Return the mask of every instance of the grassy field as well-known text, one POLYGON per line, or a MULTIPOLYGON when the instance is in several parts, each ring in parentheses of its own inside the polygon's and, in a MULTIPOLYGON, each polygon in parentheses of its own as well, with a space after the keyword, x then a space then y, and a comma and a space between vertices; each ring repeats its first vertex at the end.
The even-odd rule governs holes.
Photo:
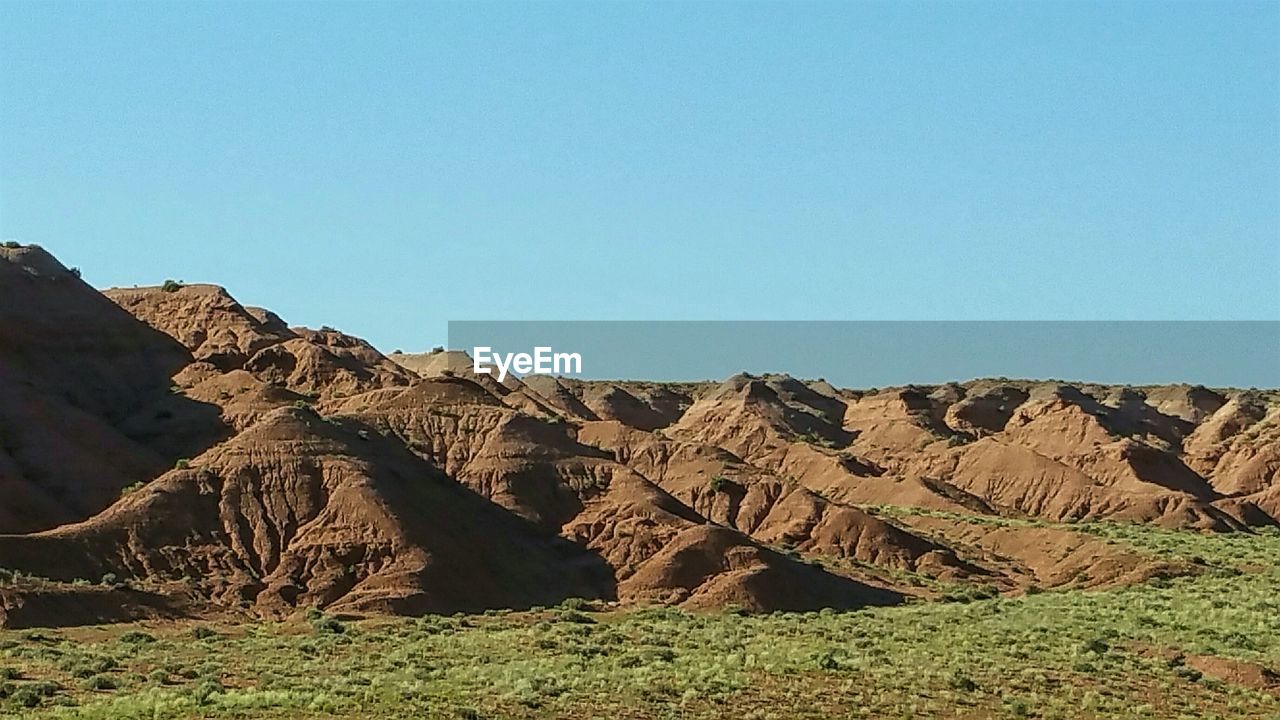
POLYGON ((580 602, 539 611, 462 617, 388 618, 346 622, 320 615, 278 624, 161 624, 0 633, 0 713, 7 717, 121 718, 247 717, 260 718, 591 718, 924 718, 928 717, 1151 718, 1280 718, 1280 697, 1197 671, 1195 658, 1225 658, 1276 667, 1280 660, 1280 534, 1212 536, 1109 524, 1071 526, 1155 554, 1197 561, 1207 569, 1199 575, 1106 592, 1065 591, 967 602, 929 603, 861 611, 755 616, 691 614, 662 608, 597 614, 580 602))

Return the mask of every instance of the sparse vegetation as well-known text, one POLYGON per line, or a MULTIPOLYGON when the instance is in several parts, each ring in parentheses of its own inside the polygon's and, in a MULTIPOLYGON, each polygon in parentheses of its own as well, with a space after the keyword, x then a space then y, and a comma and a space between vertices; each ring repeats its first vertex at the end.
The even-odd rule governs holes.
POLYGON ((1273 666, 1280 662, 1280 533, 1212 535, 1092 522, 1080 529, 1154 554, 1202 559, 1204 574, 1104 592, 1048 591, 1016 598, 971 598, 966 603, 928 603, 843 613, 695 614, 665 607, 596 614, 590 601, 571 599, 550 610, 494 611, 481 616, 377 618, 351 625, 314 610, 303 622, 263 623, 214 631, 205 625, 141 630, 135 627, 0 634, 0 712, 30 718, 173 718, 451 717, 598 717, 627 712, 626 717, 742 718, 910 717, 1271 718, 1280 712, 1280 697, 1211 676, 1183 660, 1194 655, 1227 658, 1273 666))
POLYGON ((836 448, 836 443, 830 439, 811 432, 807 432, 797 436, 797 440, 806 443, 830 449, 836 448))
POLYGON ((165 280, 161 288, 163 292, 170 293, 178 292, 180 290, 184 287, 183 283, 169 279, 165 280))
POLYGON ((141 489, 146 485, 146 481, 138 481, 122 488, 120 495, 123 498, 141 489))
MULTIPOLYGON (((1158 556, 1197 558, 1206 569, 1202 574, 1105 592, 1056 591, 1005 599, 981 588, 963 602, 929 603, 847 612, 784 612, 754 616, 737 609, 702 615, 664 607, 599 614, 593 602, 572 597, 554 609, 415 619, 380 618, 349 624, 312 609, 305 620, 212 628, 204 624, 155 630, 131 627, 0 634, 0 712, 20 717, 161 717, 371 717, 438 716, 441 708, 462 708, 478 717, 603 716, 625 708, 634 716, 722 717, 729 711, 740 717, 980 717, 1275 717, 1280 698, 1205 673, 1184 660, 1193 655, 1273 665, 1280 664, 1280 532, 1218 536, 1106 523, 1088 523, 1075 528, 1158 556)), ((965 518, 980 523, 1014 523, 1020 520, 965 518)), ((882 506, 882 516, 903 511, 882 506)))

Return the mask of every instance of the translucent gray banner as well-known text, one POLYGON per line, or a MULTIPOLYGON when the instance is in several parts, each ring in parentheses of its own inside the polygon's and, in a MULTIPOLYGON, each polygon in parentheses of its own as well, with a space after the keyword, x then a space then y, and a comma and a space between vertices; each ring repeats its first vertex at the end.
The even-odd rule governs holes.
POLYGON ((929 384, 985 377, 1064 380, 1122 384, 1192 383, 1215 387, 1280 387, 1280 321, 957 322, 932 321, 450 321, 448 347, 474 355, 478 347, 496 372, 495 356, 536 355, 535 350, 581 356, 579 372, 562 365, 551 373, 584 378, 677 381, 722 379, 739 372, 785 373, 804 378, 823 378, 836 385, 854 388, 918 383, 929 384))

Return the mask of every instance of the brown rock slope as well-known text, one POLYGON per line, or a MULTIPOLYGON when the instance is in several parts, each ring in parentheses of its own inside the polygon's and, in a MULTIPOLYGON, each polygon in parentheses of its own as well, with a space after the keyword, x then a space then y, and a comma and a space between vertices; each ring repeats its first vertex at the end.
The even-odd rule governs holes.
POLYGON ((1229 494, 1259 493, 1256 500, 1268 501, 1265 489, 1273 486, 1275 442, 1263 423, 1228 457, 1229 438, 1266 414, 1259 405, 1241 409, 1242 400, 1232 400, 1211 416, 1196 415, 1212 405, 1201 393, 1180 402, 1175 393, 1164 391, 1160 405, 1202 420, 1202 424, 1160 411, 1135 390, 1050 383, 993 383, 986 381, 932 388, 898 388, 869 394, 843 393, 836 401, 788 378, 738 376, 697 401, 671 430, 673 437, 723 448, 761 468, 792 478, 828 497, 849 503, 910 505, 975 512, 994 512, 1062 520, 1106 518, 1225 530, 1266 519, 1254 498, 1228 499, 1229 494), (1247 489, 1227 485, 1243 481, 1247 489))
POLYGON ((860 509, 830 500, 792 480, 780 477, 745 463, 722 448, 658 437, 615 422, 598 422, 585 425, 578 436, 582 442, 611 451, 618 461, 653 479, 660 487, 717 524, 735 528, 768 545, 869 564, 917 571, 940 577, 963 577, 979 570, 958 560, 945 546, 925 540, 860 509))
POLYGON ((0 492, 0 532, 30 532, 85 518, 115 500, 124 486, 158 475, 178 457, 165 436, 194 424, 199 436, 220 436, 217 408, 172 395, 170 376, 191 359, 187 351, 164 335, 139 322, 91 288, 44 251, 36 247, 0 248, 0 492))
POLYGON ((999 379, 857 392, 779 375, 734 377, 723 383, 600 382, 544 377, 497 379, 473 373, 462 352, 384 356, 366 342, 331 329, 291 328, 266 310, 243 306, 218 286, 198 285, 109 291, 108 301, 38 248, 0 249, 0 490, 0 566, 55 580, 0 588, 0 620, 14 626, 48 621, 53 606, 71 623, 230 610, 275 616, 309 604, 351 611, 450 611, 549 604, 572 595, 703 608, 733 604, 755 610, 847 607, 899 601, 921 575, 950 582, 982 582, 1010 591, 1035 586, 1110 586, 1193 569, 1166 567, 1060 528, 959 520, 959 515, 1052 520, 1114 519, 1224 532, 1280 519, 1280 394, 1180 386, 1137 388, 999 379), (945 518, 876 511, 878 505, 915 506, 957 513, 945 518), (129 587, 71 585, 110 574, 129 581, 129 587))
POLYGON ((243 369, 265 383, 274 384, 322 400, 343 397, 376 388, 409 384, 412 374, 382 355, 367 342, 331 329, 288 328, 278 317, 264 310, 241 306, 221 287, 210 285, 182 285, 177 286, 106 290, 106 294, 139 319, 178 340, 191 351, 195 359, 223 372, 243 369))
POLYGON ((338 409, 393 435, 471 489, 532 522, 597 552, 613 569, 620 599, 632 601, 664 601, 700 605, 709 597, 730 594, 743 606, 761 609, 775 607, 773 597, 763 587, 771 578, 792 585, 788 595, 777 595, 778 602, 795 603, 806 597, 813 606, 848 606, 888 600, 896 595, 873 589, 848 578, 799 570, 803 564, 765 548, 740 531, 726 527, 707 534, 707 519, 635 470, 615 460, 612 454, 575 439, 575 428, 564 422, 533 417, 508 407, 498 395, 468 379, 454 376, 427 379, 404 391, 384 391, 353 398, 338 409), (695 563, 697 570, 685 570, 678 585, 662 586, 672 564, 695 563), (722 553, 732 546, 734 562, 694 563, 694 558, 722 553), (688 548, 686 552, 670 555, 673 544, 688 548))
POLYGON ((553 603, 571 596, 597 597, 611 594, 608 569, 584 550, 548 537, 457 485, 399 444, 355 423, 326 420, 309 410, 288 408, 272 412, 243 433, 193 460, 188 468, 172 470, 89 521, 34 535, 0 538, 0 565, 65 581, 80 578, 96 579, 109 572, 124 578, 195 581, 201 594, 222 607, 248 604, 269 615, 302 604, 345 610, 408 612, 472 610, 553 603))
POLYGON ((106 296, 139 319, 170 336, 188 348, 196 361, 206 362, 223 371, 242 368, 251 357, 264 348, 298 337, 277 318, 265 315, 260 319, 233 299, 223 288, 215 285, 171 285, 166 287, 116 288, 103 291, 106 296))

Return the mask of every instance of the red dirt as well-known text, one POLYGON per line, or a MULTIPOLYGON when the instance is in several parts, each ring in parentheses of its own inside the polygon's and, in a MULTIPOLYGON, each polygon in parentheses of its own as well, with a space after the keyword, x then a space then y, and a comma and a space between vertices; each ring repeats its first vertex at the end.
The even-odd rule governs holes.
POLYGON ((751 610, 811 609, 894 602, 917 589, 894 578, 904 571, 952 581, 992 582, 1005 590, 1072 584, 1098 588, 1187 571, 1063 530, 878 516, 859 506, 887 504, 1050 520, 1117 519, 1223 532, 1280 520, 1280 404, 1275 393, 1182 387, 1132 388, 1000 380, 858 392, 781 376, 736 376, 718 385, 474 376, 461 353, 384 356, 363 340, 329 329, 292 328, 266 310, 243 306, 217 285, 94 291, 40 249, 0 250, 0 530, 0 565, 51 580, 0 592, 4 624, 75 623, 229 610, 276 616, 308 604, 352 611, 441 612, 548 604, 573 596, 710 607, 734 604, 751 610), (145 590, 119 591, 71 580, 97 580, 109 572, 145 590))

